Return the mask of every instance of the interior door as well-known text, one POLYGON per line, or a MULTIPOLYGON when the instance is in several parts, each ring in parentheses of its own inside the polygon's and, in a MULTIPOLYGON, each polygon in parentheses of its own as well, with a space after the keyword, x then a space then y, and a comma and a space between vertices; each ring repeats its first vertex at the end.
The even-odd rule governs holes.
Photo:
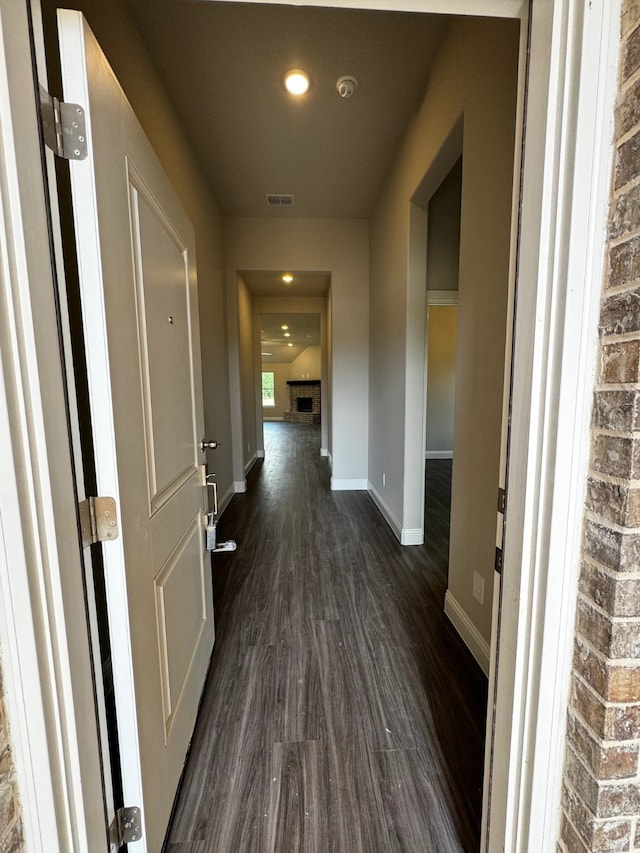
POLYGON ((214 639, 211 575, 202 526, 207 498, 202 483, 200 441, 204 435, 194 236, 189 220, 82 14, 64 10, 58 15, 64 100, 82 105, 86 112, 89 157, 70 164, 92 424, 99 494, 116 497, 120 528, 119 538, 104 545, 105 578, 125 804, 143 807, 144 840, 135 850, 160 851, 192 732, 214 639))

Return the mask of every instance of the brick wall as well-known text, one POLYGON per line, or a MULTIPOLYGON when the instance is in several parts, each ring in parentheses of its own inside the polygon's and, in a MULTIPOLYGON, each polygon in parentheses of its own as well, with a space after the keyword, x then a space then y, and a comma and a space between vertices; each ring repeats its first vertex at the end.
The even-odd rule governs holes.
POLYGON ((302 424, 320 424, 321 420, 321 386, 319 381, 302 380, 300 381, 291 380, 287 382, 289 389, 290 403, 289 410, 283 413, 283 418, 286 422, 302 424), (311 398, 312 412, 301 412, 297 411, 297 400, 300 397, 311 398))
POLYGON ((26 849, 23 836, 20 812, 20 803, 12 758, 5 704, 5 697, 2 673, 0 668, 0 853, 23 853, 26 849))
POLYGON ((640 316, 640 0, 623 0, 619 88, 615 127, 616 149, 609 228, 608 264, 600 320, 600 369, 594 397, 591 453, 568 728, 560 850, 570 853, 595 853, 599 851, 640 851, 640 316))

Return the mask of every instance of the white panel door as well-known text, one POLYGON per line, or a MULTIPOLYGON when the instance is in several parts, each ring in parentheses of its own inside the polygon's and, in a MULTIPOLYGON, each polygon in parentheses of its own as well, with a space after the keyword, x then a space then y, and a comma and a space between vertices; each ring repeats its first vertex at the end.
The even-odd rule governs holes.
POLYGON ((89 159, 70 163, 93 434, 99 493, 118 499, 120 538, 103 546, 125 804, 142 806, 145 838, 135 850, 160 851, 192 731, 214 640, 211 576, 203 529, 206 495, 201 483, 203 415, 194 236, 189 220, 83 16, 79 12, 60 11, 59 26, 65 100, 82 104, 86 110, 89 159))

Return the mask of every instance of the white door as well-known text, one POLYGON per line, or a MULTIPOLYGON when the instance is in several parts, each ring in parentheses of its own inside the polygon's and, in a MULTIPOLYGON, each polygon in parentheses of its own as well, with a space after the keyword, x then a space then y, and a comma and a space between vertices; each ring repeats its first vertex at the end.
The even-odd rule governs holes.
POLYGON ((211 572, 202 529, 206 498, 201 482, 203 415, 194 237, 190 222, 82 14, 66 10, 58 13, 64 98, 86 108, 89 158, 70 164, 93 435, 99 494, 116 497, 120 527, 119 538, 103 546, 125 804, 142 806, 145 839, 134 849, 160 852, 193 727, 214 640, 211 572))

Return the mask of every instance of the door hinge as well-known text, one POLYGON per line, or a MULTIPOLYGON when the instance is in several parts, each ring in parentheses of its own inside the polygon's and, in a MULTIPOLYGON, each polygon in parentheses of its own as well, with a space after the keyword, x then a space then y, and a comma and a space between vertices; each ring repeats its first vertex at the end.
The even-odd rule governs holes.
POLYGON ((498 512, 504 514, 506 507, 506 492, 504 488, 498 488, 498 502, 497 506, 498 512))
POLYGON ((63 102, 51 95, 41 85, 40 90, 40 109, 43 133, 45 144, 59 157, 69 160, 84 160, 88 154, 85 114, 85 110, 81 105, 63 102))
POLYGON ((142 831, 141 810, 138 806, 120 808, 116 812, 115 818, 110 828, 109 835, 111 842, 119 847, 142 839, 142 831))
POLYGON ((117 509, 115 499, 111 497, 89 497, 78 504, 83 548, 95 543, 115 540, 119 535, 117 519, 117 509))
POLYGON ((495 552, 495 557, 494 568, 497 573, 501 575, 503 570, 503 553, 502 548, 496 547, 495 552))

